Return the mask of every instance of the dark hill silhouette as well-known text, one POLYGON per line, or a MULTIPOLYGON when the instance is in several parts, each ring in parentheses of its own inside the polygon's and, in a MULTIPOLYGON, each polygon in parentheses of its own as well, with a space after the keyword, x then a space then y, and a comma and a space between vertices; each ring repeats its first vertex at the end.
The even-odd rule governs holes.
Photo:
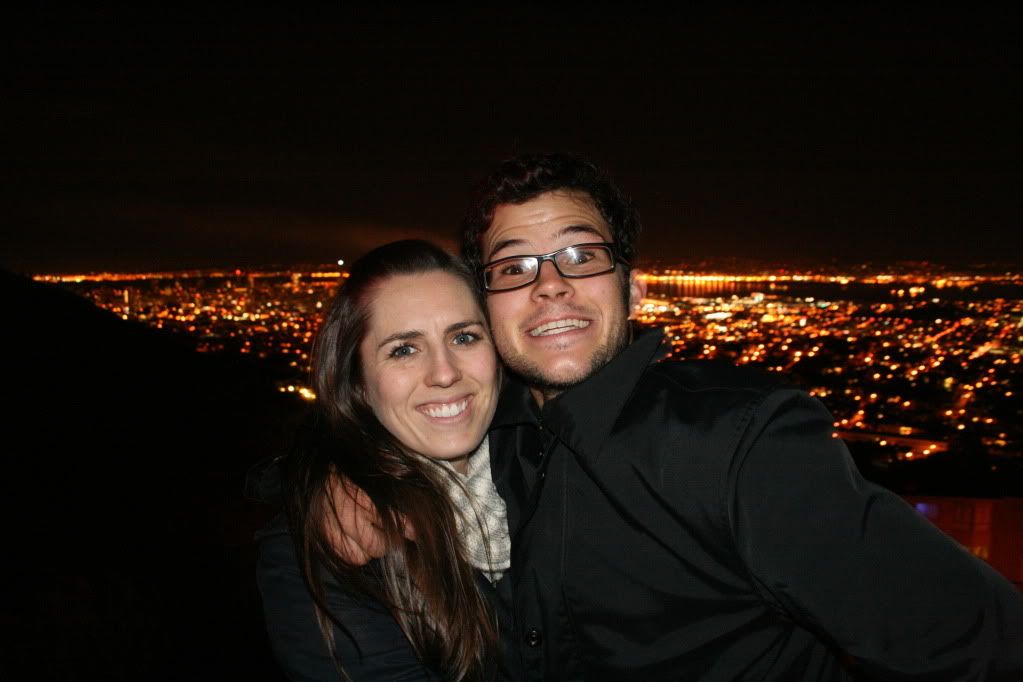
POLYGON ((0 676, 10 679, 113 680, 279 679, 265 639, 254 581, 253 534, 271 510, 242 498, 244 472, 255 461, 281 452, 304 408, 277 392, 256 366, 240 358, 194 353, 187 340, 124 321, 59 288, 0 271, 0 297, 5 331, 2 495, 7 529, 2 568, 6 595, 0 608, 0 633, 5 649, 0 676))

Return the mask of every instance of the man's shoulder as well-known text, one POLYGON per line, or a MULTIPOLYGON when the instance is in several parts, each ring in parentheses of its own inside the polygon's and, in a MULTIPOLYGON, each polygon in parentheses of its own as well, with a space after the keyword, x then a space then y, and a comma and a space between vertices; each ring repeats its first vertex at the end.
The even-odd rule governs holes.
POLYGON ((647 383, 660 384, 667 390, 690 392, 729 394, 744 394, 751 398, 764 395, 781 388, 791 388, 792 384, 783 376, 753 368, 736 366, 725 362, 697 360, 664 360, 650 365, 645 372, 642 380, 647 383))
POLYGON ((695 437, 715 436, 729 442, 763 405, 779 400, 793 388, 785 377, 751 368, 739 367, 716 361, 678 361, 664 360, 646 367, 631 393, 620 416, 620 425, 642 426, 660 431, 684 428, 695 437))

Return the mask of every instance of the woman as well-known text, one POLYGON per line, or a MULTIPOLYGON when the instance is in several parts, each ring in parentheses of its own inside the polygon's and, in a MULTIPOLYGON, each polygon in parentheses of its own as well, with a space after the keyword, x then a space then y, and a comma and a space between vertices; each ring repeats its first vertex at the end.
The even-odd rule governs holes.
POLYGON ((313 376, 320 422, 314 442, 286 460, 284 490, 289 524, 278 523, 261 537, 258 575, 271 639, 278 658, 292 679, 433 679, 484 679, 496 675, 498 628, 487 594, 508 564, 509 545, 504 506, 491 481, 485 435, 496 406, 501 371, 485 321, 482 302, 468 270, 456 259, 429 242, 411 240, 392 243, 370 252, 355 264, 328 312, 314 347, 313 376), (341 474, 365 492, 376 507, 388 549, 384 558, 364 568, 346 563, 335 549, 338 513, 331 492, 341 474), (310 636, 317 622, 323 637, 310 636))

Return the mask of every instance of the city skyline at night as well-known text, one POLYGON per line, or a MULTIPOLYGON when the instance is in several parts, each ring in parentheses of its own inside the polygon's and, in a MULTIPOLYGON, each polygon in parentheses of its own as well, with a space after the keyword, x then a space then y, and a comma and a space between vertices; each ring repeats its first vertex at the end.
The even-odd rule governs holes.
MULTIPOLYGON (((792 268, 746 272, 702 272, 681 268, 662 268, 645 274, 650 291, 637 316, 638 326, 664 328, 673 358, 722 361, 780 374, 822 400, 836 417, 835 434, 884 465, 967 448, 1018 461, 1023 452, 1023 273, 957 273, 918 266, 892 274, 882 270, 800 271, 792 268)), ((197 351, 236 354, 255 358, 282 392, 313 400, 307 376, 312 341, 326 305, 347 274, 344 268, 328 267, 266 271, 231 269, 171 273, 40 276, 36 278, 69 288, 122 319, 187 336, 197 351)))

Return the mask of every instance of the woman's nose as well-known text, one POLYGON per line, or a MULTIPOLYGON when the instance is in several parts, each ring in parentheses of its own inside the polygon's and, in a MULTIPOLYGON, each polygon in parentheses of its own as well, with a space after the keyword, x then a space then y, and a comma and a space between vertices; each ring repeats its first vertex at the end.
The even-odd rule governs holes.
POLYGON ((452 385, 462 377, 456 360, 448 350, 432 354, 427 379, 428 384, 443 387, 452 385))

